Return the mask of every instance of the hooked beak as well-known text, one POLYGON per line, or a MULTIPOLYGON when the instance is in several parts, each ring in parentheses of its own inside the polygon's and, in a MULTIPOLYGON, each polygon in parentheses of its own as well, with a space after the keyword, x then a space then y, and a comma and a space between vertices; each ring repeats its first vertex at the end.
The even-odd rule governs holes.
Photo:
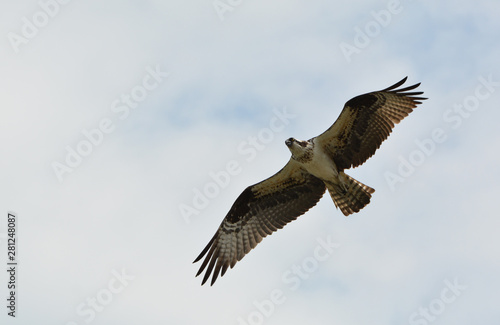
POLYGON ((286 140, 285 143, 288 147, 291 147, 295 139, 294 138, 290 138, 286 140))

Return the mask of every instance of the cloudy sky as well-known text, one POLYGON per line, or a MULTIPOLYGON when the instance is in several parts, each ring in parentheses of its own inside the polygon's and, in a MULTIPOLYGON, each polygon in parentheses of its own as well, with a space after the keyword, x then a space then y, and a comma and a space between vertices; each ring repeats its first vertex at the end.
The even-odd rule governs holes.
POLYGON ((2 1, 0 13, 0 142, 1 189, 0 212, 0 293, 3 303, 0 315, 1 324, 314 324, 499 324, 500 251, 498 203, 499 155, 500 45, 499 3, 495 0, 462 1, 358 0, 348 2, 316 1, 213 0, 195 1, 104 1, 32 0, 18 2, 2 1), (305 140, 320 134, 335 121, 344 103, 355 95, 388 87, 408 75, 408 84, 419 83, 428 99, 397 127, 371 160, 348 174, 376 189, 370 205, 346 219, 326 195, 312 210, 262 242, 213 286, 201 286, 194 260, 213 235, 232 203, 245 187, 272 175, 286 163, 290 154, 283 141, 290 136, 305 140), (16 218, 15 318, 9 316, 8 220, 9 212, 16 218))

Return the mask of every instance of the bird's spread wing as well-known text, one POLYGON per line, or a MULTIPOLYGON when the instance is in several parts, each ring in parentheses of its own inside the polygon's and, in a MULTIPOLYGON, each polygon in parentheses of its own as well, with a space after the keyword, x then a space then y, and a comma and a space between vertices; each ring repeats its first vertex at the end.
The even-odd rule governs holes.
POLYGON ((198 261, 206 256, 198 272, 197 277, 208 265, 202 284, 206 282, 212 272, 213 274, 211 284, 215 282, 219 274, 223 276, 228 267, 232 267, 240 260, 266 236, 281 228, 288 223, 304 213, 316 204, 322 196, 325 190, 325 185, 321 180, 308 173, 291 159, 283 169, 273 176, 244 190, 236 200, 214 236, 194 262, 198 261))
POLYGON ((353 98, 346 103, 338 119, 327 131, 315 138, 315 143, 323 147, 326 152, 331 156, 339 170, 359 166, 372 156, 391 132, 393 127, 411 112, 424 98, 419 96, 424 92, 408 92, 418 87, 420 83, 404 88, 396 89, 406 82, 407 77, 397 83, 383 90, 364 94, 353 98))

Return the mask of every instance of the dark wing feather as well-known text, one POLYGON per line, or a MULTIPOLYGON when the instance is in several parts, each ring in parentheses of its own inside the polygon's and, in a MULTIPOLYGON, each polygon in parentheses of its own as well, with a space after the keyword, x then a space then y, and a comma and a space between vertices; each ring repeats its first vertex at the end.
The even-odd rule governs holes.
POLYGON ((223 276, 229 267, 233 267, 240 260, 266 236, 281 228, 304 213, 316 204, 322 196, 325 190, 325 185, 321 180, 308 173, 293 160, 290 160, 285 167, 273 176, 261 182, 246 188, 236 200, 214 236, 193 263, 197 262, 206 255, 198 272, 197 276, 207 269, 202 282, 202 286, 212 274, 211 285, 215 282, 219 274, 223 276))
POLYGON ((346 103, 337 121, 324 133, 314 139, 315 143, 323 147, 327 153, 331 156, 339 170, 359 166, 372 156, 391 132, 393 127, 409 114, 425 98, 419 96, 424 92, 408 92, 418 87, 420 83, 404 88, 396 89, 407 81, 406 77, 397 83, 383 90, 364 94, 353 98, 346 103))

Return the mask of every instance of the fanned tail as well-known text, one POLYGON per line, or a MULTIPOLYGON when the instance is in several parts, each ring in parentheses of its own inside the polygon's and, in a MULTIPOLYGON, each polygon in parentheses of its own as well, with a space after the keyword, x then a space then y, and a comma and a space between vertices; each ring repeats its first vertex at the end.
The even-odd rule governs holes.
POLYGON ((356 212, 358 212, 370 202, 371 195, 375 190, 369 186, 365 185, 346 174, 340 171, 339 176, 340 183, 324 182, 335 204, 342 212, 346 216, 356 212))

